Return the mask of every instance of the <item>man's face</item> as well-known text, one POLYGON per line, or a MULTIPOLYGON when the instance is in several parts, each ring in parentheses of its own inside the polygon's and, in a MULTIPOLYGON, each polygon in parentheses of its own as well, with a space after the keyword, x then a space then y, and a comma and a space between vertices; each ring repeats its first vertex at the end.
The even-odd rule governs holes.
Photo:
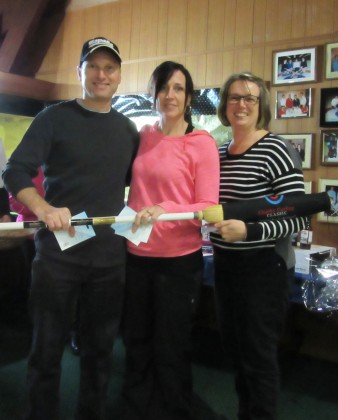
POLYGON ((78 76, 83 89, 83 99, 87 99, 93 101, 102 101, 111 100, 117 89, 121 81, 121 67, 119 61, 107 50, 103 49, 99 49, 88 56, 87 58, 78 69, 78 76))

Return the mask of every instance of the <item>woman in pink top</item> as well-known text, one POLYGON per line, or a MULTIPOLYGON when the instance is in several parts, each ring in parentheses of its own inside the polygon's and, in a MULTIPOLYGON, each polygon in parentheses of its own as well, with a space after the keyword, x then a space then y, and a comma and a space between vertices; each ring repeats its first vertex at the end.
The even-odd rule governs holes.
POLYGON ((128 255, 125 308, 123 334, 126 350, 126 374, 123 396, 125 411, 123 419, 145 419, 150 420, 167 419, 188 420, 193 418, 191 411, 192 379, 191 372, 191 334, 192 318, 203 274, 201 223, 197 221, 157 222, 156 218, 162 213, 199 211, 218 202, 219 170, 219 157, 215 140, 206 131, 196 130, 192 126, 190 114, 193 91, 193 84, 190 74, 181 64, 169 61, 159 65, 152 74, 150 85, 155 107, 161 118, 153 127, 147 126, 141 130, 141 143, 133 167, 132 181, 128 205, 138 212, 134 228, 149 221, 154 222, 149 241, 138 246, 128 241, 128 255))
MULTIPOLYGON (((26 206, 19 202, 10 194, 9 195, 10 207, 12 211, 17 213, 16 221, 18 222, 29 221, 33 221, 37 220, 36 215, 29 210, 26 206)), ((44 177, 41 166, 37 175, 33 180, 36 188, 41 196, 44 196, 44 192, 43 183, 44 177)))

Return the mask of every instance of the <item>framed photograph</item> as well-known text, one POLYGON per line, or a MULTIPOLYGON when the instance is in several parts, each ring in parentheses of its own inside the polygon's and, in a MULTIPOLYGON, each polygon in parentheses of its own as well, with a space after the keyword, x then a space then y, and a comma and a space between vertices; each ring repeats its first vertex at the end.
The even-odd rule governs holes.
POLYGON ((304 83, 316 81, 317 75, 317 47, 310 47, 312 48, 307 48, 282 51, 273 51, 272 64, 273 68, 272 81, 272 85, 277 85, 299 83, 304 83))
POLYGON ((311 194, 312 192, 312 181, 305 181, 304 183, 305 193, 307 194, 311 194))
POLYGON ((337 150, 338 144, 338 130, 321 130, 321 165, 328 166, 338 166, 338 154, 337 150))
POLYGON ((338 128, 338 87, 334 88, 325 88, 321 89, 320 106, 320 126, 330 128, 338 128))
POLYGON ((326 44, 325 49, 325 78, 328 79, 338 79, 338 42, 334 43, 332 43, 326 44))
POLYGON ((311 113, 311 88, 307 89, 292 89, 281 91, 277 91, 276 94, 275 119, 295 118, 305 118, 310 117, 311 113))
POLYGON ((311 169, 312 153, 312 144, 313 134, 280 134, 280 136, 289 141, 296 151, 298 152, 302 162, 302 169, 311 169))
POLYGON ((330 198, 331 204, 331 211, 318 213, 318 221, 332 223, 338 223, 338 179, 319 179, 319 192, 327 192, 330 198))

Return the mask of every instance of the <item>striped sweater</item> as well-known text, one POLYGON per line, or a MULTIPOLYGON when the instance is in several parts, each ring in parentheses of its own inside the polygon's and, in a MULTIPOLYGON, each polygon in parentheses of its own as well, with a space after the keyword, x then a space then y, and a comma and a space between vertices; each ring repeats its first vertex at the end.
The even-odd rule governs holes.
MULTIPOLYGON (((304 183, 300 160, 290 143, 272 133, 268 133, 248 149, 245 153, 233 155, 227 151, 231 142, 228 142, 219 149, 220 159, 220 203, 224 203, 242 200, 248 200, 272 195, 289 194, 304 194, 304 183)), ((306 217, 294 217, 282 220, 271 220, 247 224, 247 240, 233 243, 227 243, 217 233, 211 233, 211 240, 214 246, 227 250, 248 250, 275 247, 279 239, 288 237, 304 228, 308 222, 306 217)))

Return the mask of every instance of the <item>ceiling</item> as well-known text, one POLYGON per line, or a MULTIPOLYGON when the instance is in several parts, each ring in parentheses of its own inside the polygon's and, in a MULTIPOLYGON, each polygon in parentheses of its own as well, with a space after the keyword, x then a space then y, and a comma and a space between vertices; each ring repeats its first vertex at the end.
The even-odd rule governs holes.
POLYGON ((0 110, 4 103, 8 103, 8 97, 27 98, 41 100, 53 99, 56 86, 51 83, 36 79, 35 77, 52 42, 65 16, 66 12, 95 6, 121 0, 0 0, 0 110))
POLYGON ((95 6, 120 0, 1 0, 0 7, 0 71, 2 72, 34 78, 65 15, 66 11, 76 10, 95 6))
POLYGON ((2 0, 0 6, 0 71, 2 72, 34 78, 53 39, 64 17, 67 7, 70 3, 70 0, 2 0))
POLYGON ((110 3, 114 1, 120 1, 118 0, 71 0, 67 10, 73 10, 96 6, 107 3, 110 3))

